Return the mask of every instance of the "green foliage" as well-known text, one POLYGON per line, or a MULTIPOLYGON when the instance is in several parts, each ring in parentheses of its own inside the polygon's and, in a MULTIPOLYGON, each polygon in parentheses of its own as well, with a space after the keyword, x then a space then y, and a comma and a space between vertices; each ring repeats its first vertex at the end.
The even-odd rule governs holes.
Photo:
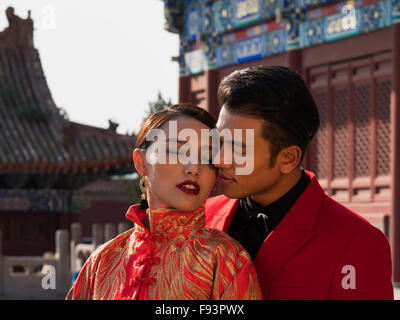
POLYGON ((164 99, 160 91, 158 93, 157 100, 153 102, 149 102, 149 115, 156 112, 166 109, 168 106, 172 104, 170 98, 168 101, 164 99))
POLYGON ((69 121, 70 119, 68 114, 66 110, 62 107, 57 107, 59 111, 60 116, 65 120, 69 121))
POLYGON ((172 104, 171 99, 167 100, 166 101, 159 90, 157 97, 157 100, 152 102, 149 102, 149 108, 144 119, 143 118, 142 125, 146 119, 152 114, 165 109, 172 104))

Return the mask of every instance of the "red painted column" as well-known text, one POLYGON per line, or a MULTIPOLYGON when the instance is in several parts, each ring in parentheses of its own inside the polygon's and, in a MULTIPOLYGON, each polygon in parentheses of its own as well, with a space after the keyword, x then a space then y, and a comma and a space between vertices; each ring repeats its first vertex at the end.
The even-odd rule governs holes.
POLYGON ((190 76, 180 76, 179 78, 178 97, 178 103, 191 103, 190 96, 190 76))
POLYGON ((391 186, 391 194, 392 204, 390 228, 390 236, 392 253, 393 269, 393 281, 398 285, 400 285, 400 23, 396 23, 392 25, 392 80, 391 103, 391 175, 392 179, 391 186))
POLYGON ((217 91, 218 87, 217 78, 217 70, 215 69, 210 69, 205 71, 206 83, 205 93, 206 95, 206 105, 209 112, 215 119, 217 119, 219 114, 219 108, 217 104, 217 91))
POLYGON ((306 70, 302 70, 302 49, 294 49, 296 50, 291 50, 288 52, 287 61, 287 67, 295 71, 300 74, 303 78, 305 81, 306 79, 306 70))

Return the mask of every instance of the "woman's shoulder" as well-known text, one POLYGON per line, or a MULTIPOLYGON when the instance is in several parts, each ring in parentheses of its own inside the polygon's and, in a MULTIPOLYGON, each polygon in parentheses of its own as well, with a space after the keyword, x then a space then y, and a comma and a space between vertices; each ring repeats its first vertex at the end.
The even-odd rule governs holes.
POLYGON ((114 256, 119 255, 124 252, 127 247, 129 247, 129 243, 131 240, 131 236, 134 229, 132 228, 120 234, 96 248, 90 256, 89 259, 92 263, 100 262, 100 260, 104 260, 111 261, 114 256))
POLYGON ((214 245, 219 252, 231 252, 239 255, 243 255, 247 257, 249 257, 248 253, 243 247, 240 243, 226 233, 220 230, 207 227, 206 228, 207 232, 211 235, 210 236, 209 242, 214 245))

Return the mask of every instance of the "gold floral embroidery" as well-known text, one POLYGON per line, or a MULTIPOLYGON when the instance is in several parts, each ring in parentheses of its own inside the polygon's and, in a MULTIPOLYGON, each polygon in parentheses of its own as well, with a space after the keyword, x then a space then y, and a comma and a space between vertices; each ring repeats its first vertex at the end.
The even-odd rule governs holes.
POLYGON ((178 212, 170 209, 152 210, 148 213, 150 228, 146 229, 142 222, 144 216, 143 212, 138 212, 138 207, 133 206, 128 210, 127 217, 135 223, 135 227, 105 244, 93 253, 81 271, 79 277, 67 296, 68 299, 229 299, 261 299, 261 293, 252 261, 248 254, 237 242, 221 231, 210 229, 205 226, 204 207, 192 212, 178 212))

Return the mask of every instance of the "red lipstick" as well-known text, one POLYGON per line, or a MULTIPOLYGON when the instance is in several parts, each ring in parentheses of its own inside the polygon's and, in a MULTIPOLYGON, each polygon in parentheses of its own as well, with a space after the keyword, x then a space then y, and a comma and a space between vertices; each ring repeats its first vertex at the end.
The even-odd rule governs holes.
POLYGON ((198 195, 200 191, 200 187, 198 183, 194 181, 187 180, 183 182, 177 185, 177 186, 181 191, 191 195, 198 195))

